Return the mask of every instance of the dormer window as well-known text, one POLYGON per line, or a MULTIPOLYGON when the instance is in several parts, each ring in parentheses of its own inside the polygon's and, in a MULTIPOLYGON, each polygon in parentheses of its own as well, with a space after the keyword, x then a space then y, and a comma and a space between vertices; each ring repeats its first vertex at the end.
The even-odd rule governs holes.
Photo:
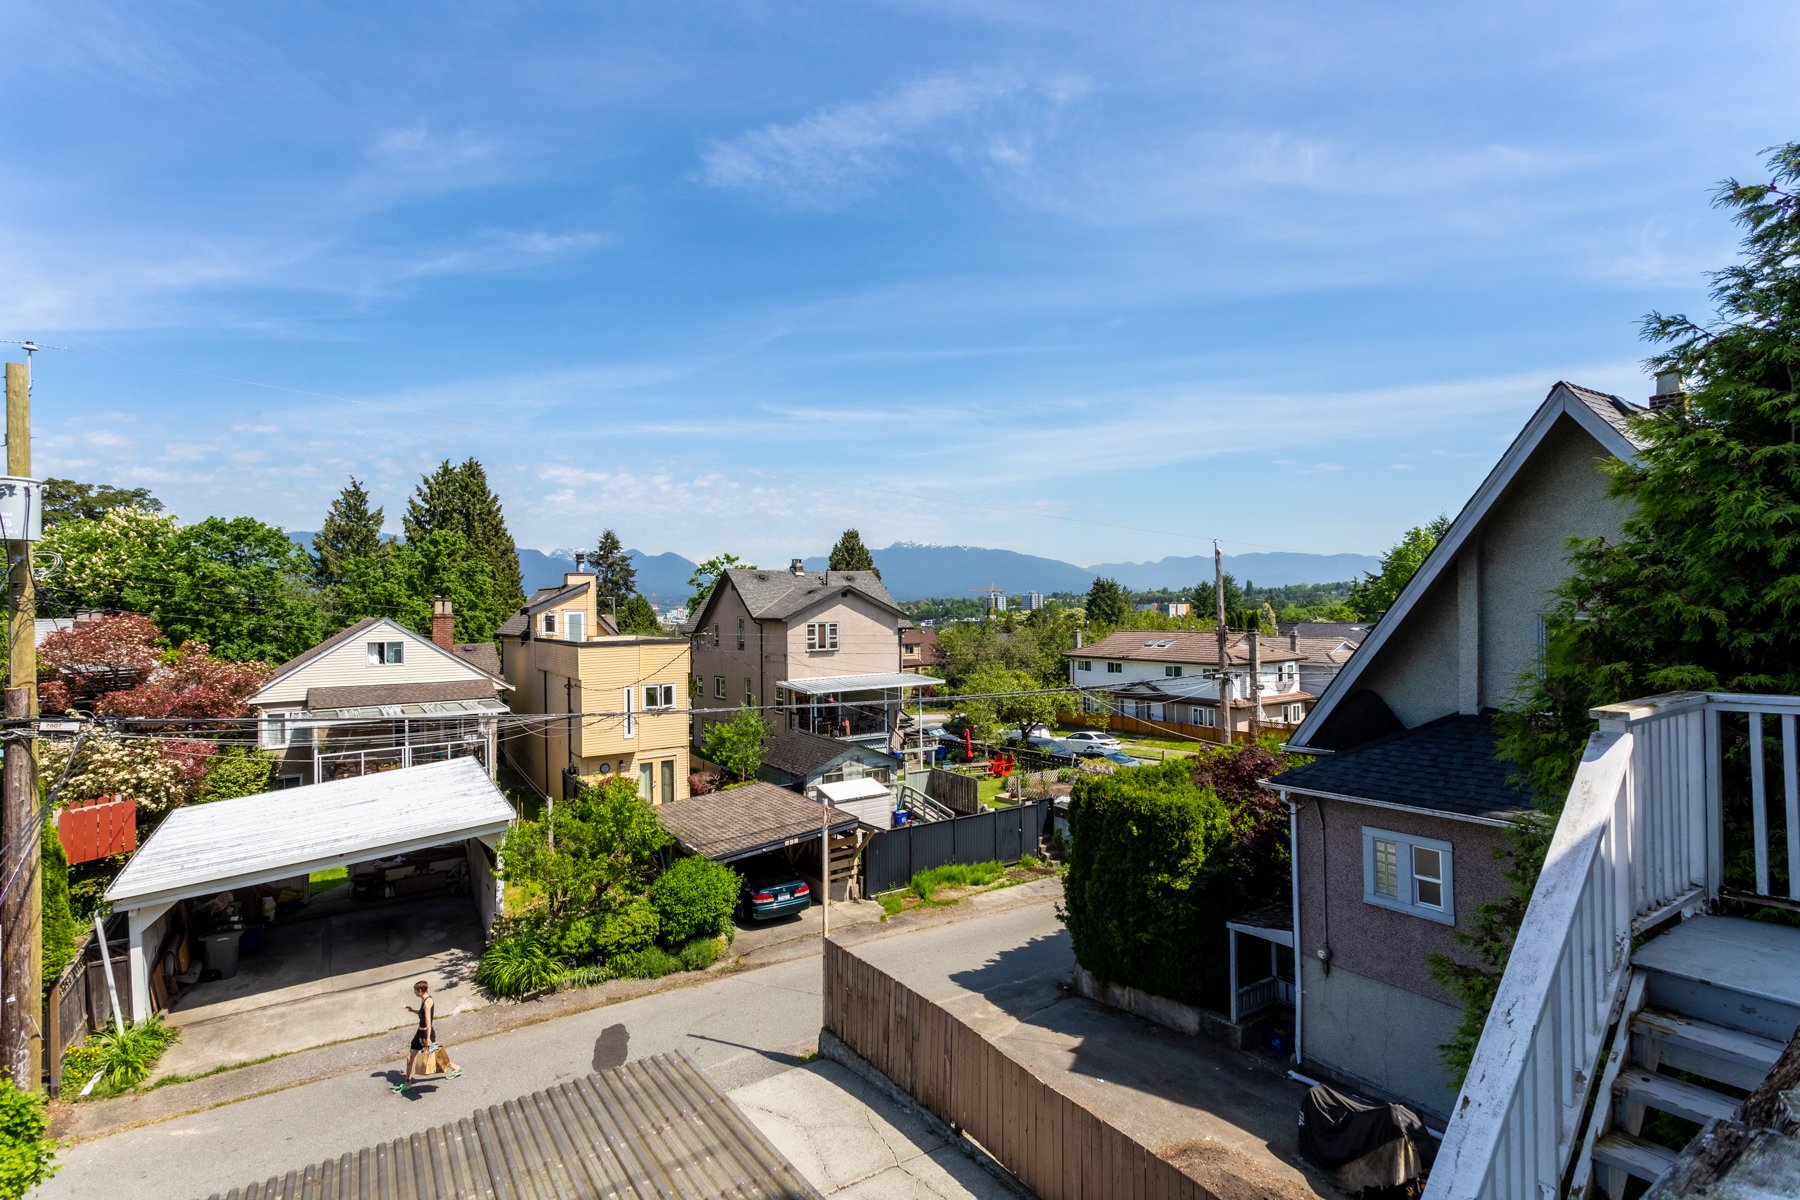
POLYGON ((400 641, 386 641, 367 643, 367 657, 370 665, 392 665, 404 663, 404 643, 400 641))

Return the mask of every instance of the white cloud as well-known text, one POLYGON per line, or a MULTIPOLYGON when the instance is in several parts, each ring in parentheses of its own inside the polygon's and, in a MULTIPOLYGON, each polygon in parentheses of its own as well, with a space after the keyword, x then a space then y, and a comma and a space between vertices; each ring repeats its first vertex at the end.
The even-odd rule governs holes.
POLYGON ((1082 77, 1067 74, 1033 81, 1014 74, 941 72, 916 78, 878 98, 822 108, 795 122, 770 124, 729 139, 713 140, 702 151, 703 179, 713 186, 771 194, 808 207, 833 208, 855 197, 871 185, 901 173, 911 157, 947 159, 977 169, 990 165, 1015 170, 1030 165, 1037 140, 1050 134, 1056 112, 1085 98, 1093 89, 1082 77))
POLYGON ((365 149, 365 157, 372 166, 383 173, 414 176, 441 175, 465 170, 494 158, 498 148, 496 143, 468 129, 456 130, 446 134, 434 132, 427 121, 421 120, 409 126, 385 130, 376 135, 365 149))

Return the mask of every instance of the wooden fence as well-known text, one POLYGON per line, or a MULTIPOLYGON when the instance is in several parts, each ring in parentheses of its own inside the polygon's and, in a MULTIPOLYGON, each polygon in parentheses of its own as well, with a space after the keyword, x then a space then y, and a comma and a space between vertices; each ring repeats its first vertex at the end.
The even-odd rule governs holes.
POLYGON ((980 780, 974 776, 960 774, 939 768, 933 768, 928 775, 926 792, 929 797, 955 812, 966 815, 980 813, 984 807, 980 798, 980 780))
POLYGON ((1213 1192, 1121 1131, 1048 1085, 952 1015, 829 940, 824 953, 824 1027, 944 1122, 960 1128, 1042 1200, 1215 1200, 1213 1192))
POLYGON ((916 873, 941 865, 1016 861, 1024 854, 1036 852, 1050 809, 1050 801, 1034 801, 999 809, 987 809, 975 814, 939 821, 913 823, 873 834, 863 854, 863 894, 871 896, 905 885, 916 873))

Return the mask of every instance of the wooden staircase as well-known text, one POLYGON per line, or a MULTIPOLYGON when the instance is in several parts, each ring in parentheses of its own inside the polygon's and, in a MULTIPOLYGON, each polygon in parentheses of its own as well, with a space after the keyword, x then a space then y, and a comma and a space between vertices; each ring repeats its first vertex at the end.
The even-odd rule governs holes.
POLYGON ((1670 1137, 1671 1123, 1651 1120, 1658 1112, 1700 1128, 1732 1114, 1743 1095, 1762 1083, 1800 1019, 1800 930, 1726 917, 1698 916, 1683 922, 1637 950, 1623 1012, 1613 1032, 1582 1156, 1577 1160, 1569 1196, 1623 1199, 1632 1179, 1653 1183, 1671 1168, 1686 1138, 1670 1137), (1660 1127, 1661 1137, 1645 1136, 1660 1127))

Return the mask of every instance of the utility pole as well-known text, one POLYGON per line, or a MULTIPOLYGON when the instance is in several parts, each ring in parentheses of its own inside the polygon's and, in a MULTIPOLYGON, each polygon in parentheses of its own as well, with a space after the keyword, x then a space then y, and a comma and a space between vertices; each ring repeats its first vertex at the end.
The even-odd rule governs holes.
POLYGON ((1218 640, 1218 676, 1219 702, 1218 727, 1221 743, 1229 745, 1231 741, 1231 685, 1228 670, 1229 665, 1227 620, 1222 559, 1218 541, 1214 538, 1215 580, 1215 602, 1218 640))
MULTIPOLYGON (((41 815, 38 811, 34 745, 30 724, 36 714, 34 596, 28 528, 5 530, 9 580, 8 673, 3 712, 9 729, 4 751, 3 794, 0 804, 0 887, 6 890, 0 909, 0 1049, 5 1070, 20 1090, 35 1090, 41 1082, 42 1035, 39 1022, 42 966, 41 929, 41 815)), ((30 477, 29 364, 5 363, 7 475, 21 478, 30 477)))

